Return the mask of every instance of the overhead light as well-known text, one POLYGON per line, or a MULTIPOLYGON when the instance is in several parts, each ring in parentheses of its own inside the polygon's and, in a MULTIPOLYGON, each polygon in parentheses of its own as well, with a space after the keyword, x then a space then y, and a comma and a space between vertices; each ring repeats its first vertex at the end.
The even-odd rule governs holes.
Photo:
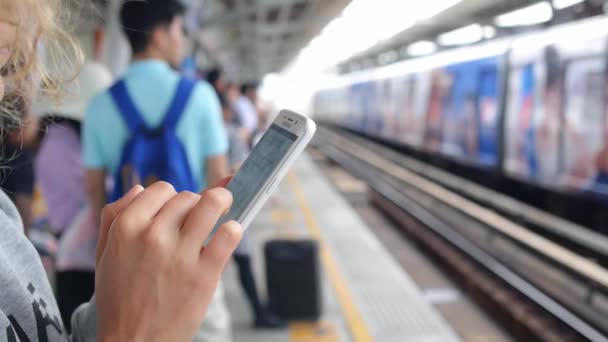
POLYGON ((559 10, 576 5, 577 4, 583 3, 585 0, 553 0, 553 7, 555 10, 559 10))
POLYGON ((345 9, 340 16, 332 20, 322 31, 298 56, 290 65, 286 72, 305 74, 315 71, 324 71, 364 51, 381 42, 389 39, 413 26, 420 21, 429 19, 462 1, 463 0, 439 0, 427 1, 424 7, 413 1, 373 0, 353 0, 345 9))
POLYGON ((495 37, 496 35, 496 30, 493 26, 487 25, 483 27, 483 38, 486 39, 491 39, 495 37))
POLYGON ((532 5, 498 16, 494 20, 496 25, 500 27, 510 27, 536 25, 550 21, 553 17, 553 9, 551 5, 548 1, 545 1, 532 5))
POLYGON ((458 45, 471 44, 480 41, 483 37, 483 31, 482 27, 478 24, 473 24, 451 31, 439 35, 438 40, 439 43, 444 46, 451 46, 458 45))
POLYGON ((434 42, 430 41, 419 41, 409 45, 407 48, 407 54, 410 56, 415 57, 427 55, 431 54, 437 51, 437 46, 434 42))

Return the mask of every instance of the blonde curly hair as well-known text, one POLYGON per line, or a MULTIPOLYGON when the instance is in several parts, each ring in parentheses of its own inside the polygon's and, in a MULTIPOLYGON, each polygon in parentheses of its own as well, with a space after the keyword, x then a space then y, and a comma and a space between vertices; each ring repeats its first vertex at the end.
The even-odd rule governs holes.
POLYGON ((83 58, 81 50, 73 37, 67 30, 67 25, 70 21, 70 5, 64 0, 0 0, 0 7, 7 9, 10 13, 11 24, 15 25, 16 35, 11 47, 11 55, 6 64, 2 67, 1 72, 7 86, 7 93, 4 100, 0 101, 0 111, 2 118, 0 129, 6 129, 9 124, 19 122, 23 105, 29 106, 33 96, 46 96, 59 100, 62 88, 70 81, 76 77, 83 58))

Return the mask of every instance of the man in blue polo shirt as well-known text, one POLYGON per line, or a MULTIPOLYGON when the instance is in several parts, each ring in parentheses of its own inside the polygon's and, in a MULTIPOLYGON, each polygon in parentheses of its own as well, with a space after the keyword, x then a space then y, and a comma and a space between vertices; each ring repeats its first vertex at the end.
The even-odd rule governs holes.
MULTIPOLYGON (((144 1, 126 1, 121 10, 121 24, 131 46, 133 54, 132 63, 123 78, 126 92, 130 101, 147 127, 160 127, 174 99, 181 79, 180 75, 172 69, 181 63, 184 43, 183 24, 184 6, 177 0, 148 0, 144 1)), ((220 103, 212 87, 205 82, 198 82, 191 92, 175 129, 175 134, 180 142, 191 170, 191 178, 199 191, 229 175, 225 154, 228 147, 227 137, 224 130, 220 103)), ((92 208, 99 214, 94 217, 100 217, 101 210, 110 197, 105 188, 106 175, 115 176, 120 166, 125 146, 132 134, 111 91, 106 91, 93 99, 88 108, 83 131, 83 156, 87 174, 88 193, 92 208)), ((201 336, 204 341, 226 341, 229 337, 229 318, 222 301, 221 293, 218 293, 209 310, 205 324, 211 325, 208 329, 202 328, 201 333, 211 332, 214 336, 201 336)))

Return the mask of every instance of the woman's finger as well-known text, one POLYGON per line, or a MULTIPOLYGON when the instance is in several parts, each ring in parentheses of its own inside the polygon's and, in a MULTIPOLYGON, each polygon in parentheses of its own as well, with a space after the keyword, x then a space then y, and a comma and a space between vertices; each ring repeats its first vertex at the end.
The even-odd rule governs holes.
POLYGON ((116 220, 121 221, 120 228, 135 231, 148 227, 152 220, 166 203, 173 198, 177 194, 173 186, 166 182, 157 182, 142 191, 132 202, 129 206, 120 213, 116 220))
POLYGON ((243 235, 243 231, 241 225, 235 221, 229 221, 219 228, 203 251, 200 256, 200 268, 210 273, 220 275, 226 264, 241 240, 243 235))
POLYGON ((197 204, 201 198, 201 195, 190 192, 181 192, 166 203, 166 205, 161 209, 153 220, 152 229, 156 228, 162 230, 169 230, 173 229, 175 232, 174 236, 179 236, 179 232, 188 216, 197 204))
POLYGON ((140 185, 136 185, 119 200, 104 207, 101 218, 99 230, 99 239, 97 244, 96 259, 96 265, 98 265, 101 256, 106 246, 109 230, 116 217, 145 189, 140 185))
POLYGON ((201 198, 186 220, 181 232, 181 240, 185 251, 189 252, 193 256, 198 256, 203 245, 218 220, 232 205, 232 196, 230 192, 223 188, 215 188, 202 193, 201 198))

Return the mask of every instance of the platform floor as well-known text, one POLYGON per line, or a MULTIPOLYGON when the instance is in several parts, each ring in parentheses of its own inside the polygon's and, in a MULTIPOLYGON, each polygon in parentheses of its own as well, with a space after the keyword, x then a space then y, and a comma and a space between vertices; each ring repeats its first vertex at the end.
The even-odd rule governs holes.
POLYGON ((267 240, 278 238, 315 238, 321 242, 321 255, 324 314, 319 324, 291 323, 288 328, 280 331, 258 331, 251 329, 252 317, 238 282, 234 263, 229 266, 224 277, 227 303, 232 316, 234 341, 291 341, 295 342, 372 341, 460 341, 459 337, 432 305, 425 299, 425 295, 386 250, 347 201, 334 188, 308 155, 304 155, 299 161, 248 231, 258 284, 263 293, 264 285, 263 245, 267 240))

